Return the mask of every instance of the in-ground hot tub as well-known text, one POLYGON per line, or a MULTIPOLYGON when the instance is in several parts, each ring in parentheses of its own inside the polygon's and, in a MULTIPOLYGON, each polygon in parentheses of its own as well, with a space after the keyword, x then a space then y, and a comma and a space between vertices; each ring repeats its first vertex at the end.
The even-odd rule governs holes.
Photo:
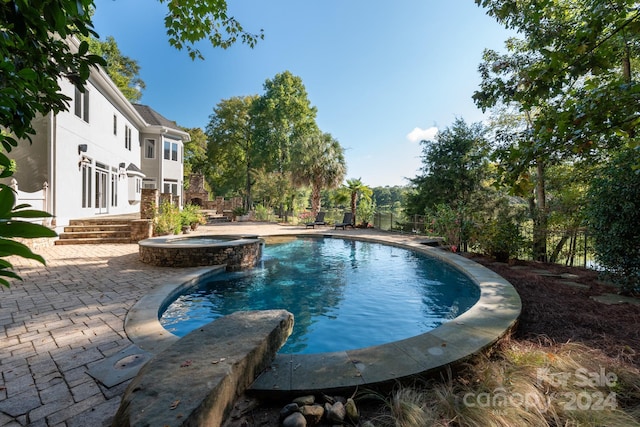
POLYGON ((225 265, 228 271, 235 271, 254 267, 261 258, 264 241, 256 236, 239 235, 233 236, 197 235, 199 236, 186 237, 182 236, 158 237, 146 239, 139 242, 139 257, 142 262, 158 266, 177 267, 187 267, 225 265))

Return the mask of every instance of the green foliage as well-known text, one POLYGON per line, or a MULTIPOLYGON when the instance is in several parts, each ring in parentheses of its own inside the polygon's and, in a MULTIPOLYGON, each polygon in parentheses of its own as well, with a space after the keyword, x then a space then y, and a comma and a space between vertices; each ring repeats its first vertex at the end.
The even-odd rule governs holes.
POLYGON ((126 98, 131 102, 138 102, 142 96, 142 90, 146 87, 145 82, 139 77, 140 67, 137 61, 129 57, 122 54, 114 38, 110 35, 104 42, 94 37, 81 37, 80 39, 89 43, 89 51, 94 54, 98 55, 106 61, 105 70, 111 79, 126 98))
POLYGON ((184 172, 185 182, 189 182, 189 177, 193 174, 201 174, 205 175, 208 170, 207 151, 207 137, 201 128, 184 128, 183 130, 189 133, 190 137, 190 140, 184 143, 184 172))
POLYGON ((179 50, 185 48, 192 59, 204 59, 196 44, 203 40, 208 40, 212 46, 226 49, 239 41, 252 47, 263 37, 263 30, 256 34, 245 31, 240 22, 228 14, 226 0, 158 0, 167 5, 168 11, 165 17, 165 25, 170 44, 179 50))
POLYGON ((493 217, 490 217, 481 224, 477 231, 477 244, 484 253, 493 257, 500 262, 506 262, 511 258, 517 255, 527 246, 527 240, 522 236, 521 225, 524 221, 525 210, 511 205, 504 199, 498 201, 497 212, 493 217))
MULTIPOLYGON (((14 238, 25 238, 56 237, 57 235, 53 229, 27 221, 31 219, 46 218, 51 217, 50 213, 31 209, 29 205, 23 204, 16 206, 16 195, 12 188, 4 184, 0 184, 0 284, 8 287, 11 283, 6 279, 14 279, 21 280, 20 276, 13 271, 13 265, 4 258, 14 255, 35 260, 43 264, 46 262, 41 256, 34 253, 24 244, 12 239, 14 238)), ((10 177, 12 173, 12 161, 0 152, 0 178, 10 177)))
POLYGON ((417 214, 421 215, 440 204, 446 204, 455 209, 459 206, 465 207, 470 205, 472 201, 477 200, 482 181, 487 174, 488 160, 488 145, 484 137, 484 128, 479 124, 468 125, 461 119, 457 119, 452 126, 438 133, 434 141, 422 141, 422 174, 415 178, 410 180, 414 191, 410 192, 407 197, 407 210, 410 215, 417 214))
POLYGON ((373 220, 374 215, 376 211, 376 203, 374 199, 368 198, 363 198, 358 202, 357 211, 358 218, 361 224, 371 224, 373 220))
POLYGON ((0 56, 4 59, 0 64, 0 74, 2 78, 2 89, 0 93, 0 127, 11 131, 12 135, 0 134, 0 141, 5 150, 9 151, 18 144, 18 140, 27 138, 34 133, 31 123, 37 114, 47 115, 50 111, 56 113, 67 109, 70 99, 61 93, 58 78, 65 77, 81 89, 89 76, 91 66, 98 64, 104 65, 104 60, 100 56, 90 53, 88 43, 82 41, 75 49, 65 39, 69 36, 79 35, 86 36, 98 36, 93 32, 90 14, 90 9, 93 4, 93 0, 46 0, 35 2, 24 0, 0 2, 0 20, 2 24, 0 42, 0 56))
POLYGON ((300 143, 302 139, 316 132, 318 128, 316 122, 317 108, 311 106, 306 89, 300 77, 293 75, 289 70, 278 74, 264 83, 264 92, 255 103, 251 113, 255 123, 256 144, 261 150, 261 159, 266 170, 270 172, 274 171, 282 173, 291 172, 292 153, 295 146, 300 143))
POLYGON ((343 195, 338 197, 342 199, 348 194, 350 201, 351 212, 353 216, 353 223, 356 224, 357 203, 360 198, 363 198, 369 201, 373 192, 370 187, 369 187, 362 182, 361 178, 350 178, 352 179, 347 179, 346 183, 341 188, 343 195))
POLYGON ((640 90, 632 65, 637 64, 640 18, 637 3, 631 0, 571 0, 545 1, 527 0, 516 2, 504 0, 476 0, 489 14, 506 27, 517 31, 521 39, 510 39, 506 44, 508 53, 503 55, 491 50, 485 51, 483 61, 479 68, 482 81, 479 89, 474 95, 475 103, 484 110, 498 105, 516 103, 523 112, 532 114, 527 144, 520 144, 519 163, 528 164, 538 157, 548 162, 552 157, 563 158, 591 156, 599 150, 618 146, 622 142, 634 144, 640 117, 637 108, 640 90))
POLYGON ((640 174, 634 170, 634 166, 638 161, 637 153, 630 148, 615 155, 609 163, 603 166, 593 181, 588 193, 588 199, 587 214, 590 232, 595 240, 596 259, 612 276, 622 287, 624 292, 640 291, 640 226, 640 174))
POLYGON ((317 132, 302 139, 299 144, 295 145, 292 151, 293 160, 292 167, 293 184, 300 186, 311 186, 311 210, 314 216, 321 210, 321 193, 323 189, 332 189, 338 187, 342 182, 345 176, 347 167, 343 148, 338 141, 329 134, 317 132))
POLYGON ((254 118, 252 114, 258 96, 244 96, 221 100, 214 109, 206 129, 207 145, 207 161, 210 166, 207 170, 207 180, 219 195, 227 196, 242 194, 245 198, 244 208, 248 209, 252 206, 254 178, 253 174, 263 164, 260 152, 255 143, 254 118))
POLYGON ((199 206, 194 204, 185 204, 181 212, 181 226, 190 226, 194 224, 206 224, 206 219, 199 206))
POLYGON ((161 204, 154 218, 154 235, 180 234, 183 224, 183 219, 179 207, 172 203, 165 200, 161 204))
POLYGON ((255 207, 255 219, 258 221, 270 221, 271 219, 270 209, 261 204, 257 204, 255 207))

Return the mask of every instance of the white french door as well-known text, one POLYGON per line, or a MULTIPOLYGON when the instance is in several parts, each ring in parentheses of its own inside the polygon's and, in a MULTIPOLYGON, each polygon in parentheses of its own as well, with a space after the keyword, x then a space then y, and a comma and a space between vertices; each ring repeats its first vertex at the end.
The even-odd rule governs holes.
POLYGON ((95 203, 96 213, 101 214, 109 212, 107 206, 108 204, 108 171, 100 168, 96 167, 95 174, 95 203))

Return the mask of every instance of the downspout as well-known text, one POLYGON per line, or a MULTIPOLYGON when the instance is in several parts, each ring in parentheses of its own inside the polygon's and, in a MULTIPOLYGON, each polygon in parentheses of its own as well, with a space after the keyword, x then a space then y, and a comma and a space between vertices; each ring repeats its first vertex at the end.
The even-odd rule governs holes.
POLYGON ((55 230, 57 226, 57 198, 56 191, 57 187, 56 182, 56 176, 57 136, 56 130, 57 128, 57 115, 50 111, 49 130, 49 137, 50 143, 47 144, 49 152, 47 153, 47 157, 49 160, 49 168, 48 166, 49 174, 48 180, 49 187, 48 200, 47 202, 49 206, 46 207, 47 211, 51 213, 53 217, 51 220, 51 225, 55 230))

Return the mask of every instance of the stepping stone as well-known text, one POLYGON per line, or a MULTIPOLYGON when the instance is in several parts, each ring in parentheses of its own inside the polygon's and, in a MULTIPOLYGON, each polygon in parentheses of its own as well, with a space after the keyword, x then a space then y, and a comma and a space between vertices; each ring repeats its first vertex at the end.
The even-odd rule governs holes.
POLYGON ((596 301, 606 304, 610 305, 615 304, 630 303, 636 305, 640 305, 640 299, 637 298, 624 296, 616 294, 605 294, 597 296, 592 296, 591 298, 596 301))
POLYGON ((562 281, 558 283, 578 288, 589 289, 590 287, 589 285, 581 284, 576 282, 568 281, 562 281))
POLYGON ((570 280, 571 279, 577 279, 581 276, 575 274, 567 273, 563 273, 559 275, 561 278, 570 280))

